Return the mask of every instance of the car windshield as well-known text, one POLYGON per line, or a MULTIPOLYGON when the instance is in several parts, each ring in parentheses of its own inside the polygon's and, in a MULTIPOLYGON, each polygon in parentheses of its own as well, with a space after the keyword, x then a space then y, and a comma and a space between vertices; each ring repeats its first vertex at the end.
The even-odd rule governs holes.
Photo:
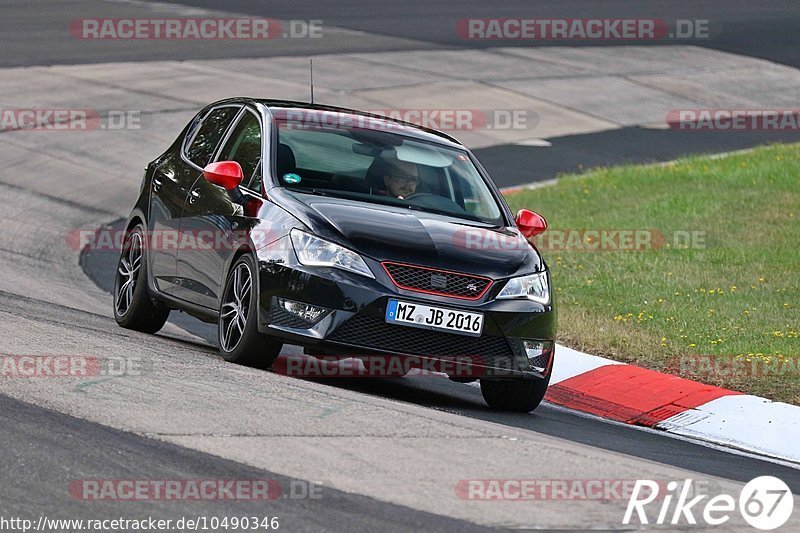
POLYGON ((340 197, 376 204, 400 206, 498 226, 504 225, 502 212, 489 188, 465 151, 419 140, 403 135, 404 126, 376 119, 371 127, 355 126, 352 122, 354 115, 338 114, 338 120, 319 120, 318 112, 313 121, 276 114, 278 141, 276 168, 280 185, 293 190, 340 197))

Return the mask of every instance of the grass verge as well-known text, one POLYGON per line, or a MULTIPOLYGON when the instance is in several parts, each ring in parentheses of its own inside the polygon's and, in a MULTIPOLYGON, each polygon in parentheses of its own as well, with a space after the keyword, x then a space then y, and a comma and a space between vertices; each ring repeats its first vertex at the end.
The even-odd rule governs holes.
POLYGON ((561 343, 590 353, 777 400, 800 404, 800 288, 800 145, 776 145, 725 157, 693 157, 662 165, 603 168, 578 176, 563 176, 552 186, 509 193, 506 198, 514 210, 524 207, 535 210, 548 219, 549 230, 535 241, 550 267, 559 308, 559 335, 561 343))

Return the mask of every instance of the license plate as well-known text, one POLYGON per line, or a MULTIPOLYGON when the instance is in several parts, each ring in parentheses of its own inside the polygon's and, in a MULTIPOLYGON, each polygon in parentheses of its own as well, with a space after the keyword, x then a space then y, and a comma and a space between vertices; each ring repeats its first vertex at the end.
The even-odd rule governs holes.
POLYGON ((385 319, 388 323, 473 336, 480 336, 483 328, 483 313, 463 311, 424 305, 390 299, 387 308, 385 319))

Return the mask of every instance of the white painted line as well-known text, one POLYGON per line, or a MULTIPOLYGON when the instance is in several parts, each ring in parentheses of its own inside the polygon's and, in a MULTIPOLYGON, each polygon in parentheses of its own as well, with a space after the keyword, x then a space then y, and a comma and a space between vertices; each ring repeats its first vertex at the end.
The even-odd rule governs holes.
POLYGON ((545 180, 523 185, 514 186, 502 188, 501 187, 500 192, 504 194, 525 190, 541 188, 552 185, 553 185, 558 181, 555 179, 551 179, 549 180, 545 180))
POLYGON ((511 144, 524 146, 543 147, 551 147, 552 143, 544 139, 530 139, 513 142, 511 144))
MULTIPOLYGON (((550 179, 531 183, 501 188, 500 192, 504 194, 517 192, 523 190, 539 188, 552 185, 556 183, 558 179, 550 179)), ((707 155, 701 155, 713 160, 722 159, 728 157, 753 152, 752 148, 707 155)), ((638 165, 644 167, 666 167, 673 166, 679 163, 679 160, 669 160, 667 161, 638 165)), ((579 175, 584 176, 592 172, 591 170, 579 175)), ((514 144, 523 144, 521 143, 511 143, 514 144)))

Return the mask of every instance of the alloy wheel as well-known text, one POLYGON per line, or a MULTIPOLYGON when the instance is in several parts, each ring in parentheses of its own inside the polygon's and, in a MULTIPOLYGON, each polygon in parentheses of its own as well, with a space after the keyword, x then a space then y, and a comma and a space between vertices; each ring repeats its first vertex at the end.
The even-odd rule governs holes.
POLYGON ((221 308, 219 322, 221 347, 227 352, 233 351, 239 343, 244 333, 249 312, 252 283, 252 276, 249 266, 243 262, 235 267, 225 293, 225 298, 221 308))
POLYGON ((132 303, 141 265, 143 254, 142 238, 138 231, 130 234, 120 258, 117 274, 117 278, 115 298, 115 308, 119 316, 124 316, 130 308, 132 303))

